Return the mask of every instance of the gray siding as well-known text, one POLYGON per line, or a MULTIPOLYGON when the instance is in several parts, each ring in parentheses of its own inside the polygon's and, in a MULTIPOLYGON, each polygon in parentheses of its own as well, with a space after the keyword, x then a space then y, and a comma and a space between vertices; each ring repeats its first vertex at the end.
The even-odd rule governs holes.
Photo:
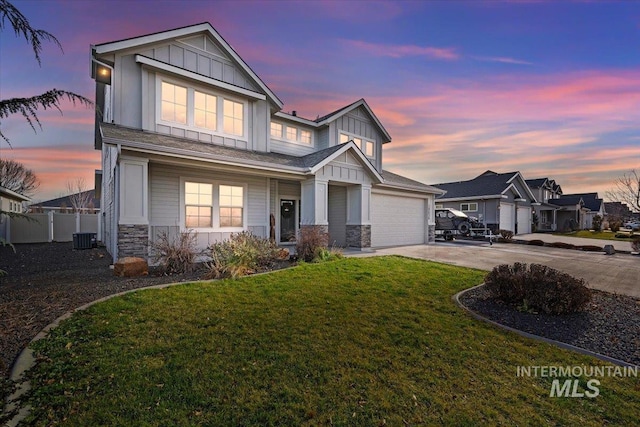
POLYGON ((435 204, 442 204, 444 208, 452 208, 460 211, 461 203, 478 203, 478 212, 466 212, 469 216, 482 217, 486 224, 499 224, 499 220, 498 199, 490 199, 488 200, 474 200, 450 202, 443 202, 436 199, 435 204))
POLYGON ((317 135, 317 149, 320 150, 327 148, 330 146, 329 141, 329 127, 323 127, 322 129, 318 130, 317 135))
POLYGON ((368 114, 365 109, 361 107, 336 119, 334 140, 339 142, 339 135, 341 131, 361 136, 374 141, 375 145, 374 150, 375 158, 371 160, 377 170, 381 171, 381 152, 382 136, 377 130, 375 123, 370 119, 368 114))
POLYGON ((149 195, 150 203, 150 226, 180 226, 180 178, 201 179, 205 181, 214 181, 241 183, 248 183, 247 227, 262 227, 265 231, 268 224, 267 197, 267 189, 266 178, 255 177, 238 174, 233 174, 207 169, 183 168, 153 163, 149 163, 150 189, 149 195))
POLYGON ((117 153, 117 148, 103 145, 102 152, 102 166, 103 176, 101 196, 101 212, 105 215, 101 218, 102 222, 102 240, 110 254, 115 257, 116 251, 116 242, 117 234, 114 235, 116 224, 118 219, 116 212, 115 194, 116 185, 115 180, 117 153))
POLYGON ((359 160, 354 157, 351 153, 343 153, 343 154, 324 166, 321 170, 316 173, 317 178, 330 181, 337 181, 358 184, 363 184, 370 185, 371 181, 368 172, 364 169, 359 160))
POLYGON ((315 152, 316 150, 313 146, 300 144, 286 141, 278 139, 271 138, 270 143, 270 151, 283 154, 298 156, 303 156, 315 152))

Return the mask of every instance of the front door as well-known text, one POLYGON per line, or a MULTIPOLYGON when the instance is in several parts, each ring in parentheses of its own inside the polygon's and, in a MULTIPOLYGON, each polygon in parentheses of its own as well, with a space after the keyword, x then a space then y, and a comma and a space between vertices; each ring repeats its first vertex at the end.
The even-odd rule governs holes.
POLYGON ((282 199, 280 202, 281 206, 280 219, 280 243, 286 243, 295 242, 296 238, 296 200, 288 200, 282 199))

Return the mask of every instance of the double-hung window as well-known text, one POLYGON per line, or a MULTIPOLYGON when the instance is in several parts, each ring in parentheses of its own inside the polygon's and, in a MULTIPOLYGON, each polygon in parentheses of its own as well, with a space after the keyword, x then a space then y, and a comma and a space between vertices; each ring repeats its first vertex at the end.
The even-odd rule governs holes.
POLYGON ((245 187, 240 185, 220 184, 208 182, 184 181, 184 227, 196 229, 223 229, 227 228, 242 229, 245 225, 245 199, 246 191, 245 187))
POLYGON ((213 185, 208 183, 185 182, 185 226, 188 228, 208 228, 212 227, 213 197, 213 185))
POLYGON ((239 186, 223 185, 219 185, 219 211, 220 227, 243 227, 243 216, 244 204, 243 187, 239 186))
POLYGON ((279 123, 271 122, 270 127, 270 135, 273 137, 277 138, 281 138, 282 136, 283 125, 279 123))

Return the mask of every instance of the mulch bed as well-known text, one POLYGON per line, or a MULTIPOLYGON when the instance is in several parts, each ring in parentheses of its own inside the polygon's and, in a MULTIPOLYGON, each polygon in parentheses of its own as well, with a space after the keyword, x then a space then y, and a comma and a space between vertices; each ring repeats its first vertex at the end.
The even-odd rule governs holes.
POLYGON ((526 332, 572 345, 633 364, 640 365, 640 300, 628 296, 612 294, 596 290, 592 290, 592 300, 583 312, 564 315, 549 315, 542 313, 524 312, 515 307, 494 299, 484 285, 467 292, 460 297, 460 302, 470 309, 498 323, 526 332))
POLYGON ((8 377, 13 361, 37 333, 57 318, 69 311, 99 298, 128 290, 159 284, 198 280, 205 274, 202 270, 189 274, 166 276, 156 270, 150 269, 150 275, 137 278, 115 277, 110 266, 112 259, 103 247, 85 250, 73 250, 73 244, 64 243, 20 244, 15 246, 15 254, 9 246, 0 247, 0 269, 7 271, 8 275, 0 277, 0 377, 8 377))

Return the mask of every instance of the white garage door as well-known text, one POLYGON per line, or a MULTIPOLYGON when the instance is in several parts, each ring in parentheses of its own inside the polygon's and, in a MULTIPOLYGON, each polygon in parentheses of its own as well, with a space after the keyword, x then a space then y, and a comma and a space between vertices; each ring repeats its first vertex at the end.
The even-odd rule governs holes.
POLYGON ((526 234, 531 233, 531 207, 518 207, 517 212, 518 234, 526 234))
POLYGON ((515 221, 514 204, 502 203, 500 205, 500 229, 506 230, 515 231, 515 221))
POLYGON ((372 194, 372 212, 371 243, 372 247, 378 247, 400 245, 421 244, 425 243, 425 200, 391 195, 372 194))

